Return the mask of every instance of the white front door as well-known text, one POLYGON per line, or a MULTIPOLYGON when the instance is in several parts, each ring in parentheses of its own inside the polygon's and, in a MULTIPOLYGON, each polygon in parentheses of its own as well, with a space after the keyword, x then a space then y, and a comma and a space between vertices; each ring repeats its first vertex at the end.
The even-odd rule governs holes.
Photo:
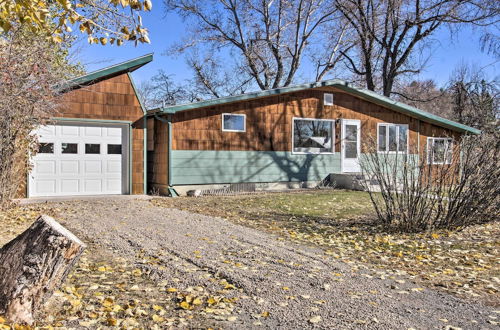
POLYGON ((81 124, 63 124, 42 126, 35 132, 39 135, 40 148, 38 153, 31 159, 32 169, 29 175, 29 197, 42 196, 88 195, 111 194, 123 194, 128 192, 127 184, 128 180, 128 126, 120 125, 113 125, 81 124))
POLYGON ((342 119, 342 127, 341 138, 342 142, 341 146, 342 166, 342 172, 355 173, 362 172, 359 164, 360 150, 360 120, 342 119))

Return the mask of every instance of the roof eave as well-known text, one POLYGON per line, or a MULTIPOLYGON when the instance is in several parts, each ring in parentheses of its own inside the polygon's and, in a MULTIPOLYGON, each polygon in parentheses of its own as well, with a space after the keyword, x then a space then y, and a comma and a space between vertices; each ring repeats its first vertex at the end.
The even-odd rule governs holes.
POLYGON ((63 85, 61 89, 62 91, 76 88, 80 86, 86 85, 98 82, 120 74, 132 72, 150 62, 153 60, 153 53, 150 53, 137 58, 114 65, 110 66, 106 68, 95 71, 82 76, 74 78, 68 81, 63 85))

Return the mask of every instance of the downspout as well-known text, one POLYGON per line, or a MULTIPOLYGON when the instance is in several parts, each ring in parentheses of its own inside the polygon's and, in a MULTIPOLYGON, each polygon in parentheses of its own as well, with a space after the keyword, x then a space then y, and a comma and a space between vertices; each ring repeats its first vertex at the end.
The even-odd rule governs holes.
POLYGON ((155 119, 167 124, 168 126, 168 144, 167 142, 168 150, 167 154, 168 156, 167 163, 168 171, 167 180, 168 188, 167 188, 170 196, 173 197, 178 197, 179 195, 176 191, 172 186, 172 168, 171 164, 172 164, 171 160, 172 154, 172 128, 171 115, 167 115, 167 119, 161 117, 156 114, 154 114, 155 119))

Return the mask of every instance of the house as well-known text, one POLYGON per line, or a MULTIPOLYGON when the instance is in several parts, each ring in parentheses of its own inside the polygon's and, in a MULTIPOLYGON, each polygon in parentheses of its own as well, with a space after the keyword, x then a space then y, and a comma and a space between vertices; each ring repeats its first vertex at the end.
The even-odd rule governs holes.
POLYGON ((116 194, 146 194, 146 132, 145 109, 140 102, 130 74, 135 70, 152 61, 152 53, 144 56, 102 69, 71 80, 62 89, 60 112, 45 125, 36 130, 39 137, 40 146, 37 154, 31 159, 32 167, 25 177, 21 178, 22 186, 19 197, 116 194))
POLYGON ((241 183, 250 184, 257 189, 312 186, 333 173, 360 173, 360 154, 368 152, 365 141, 376 138, 378 151, 392 153, 407 152, 418 157, 430 157, 433 164, 442 164, 450 161, 444 151, 462 134, 479 134, 478 130, 395 101, 364 89, 355 87, 340 79, 319 82, 214 99, 195 103, 170 106, 148 111, 148 178, 149 188, 160 193, 181 194, 193 189, 222 188, 241 183))

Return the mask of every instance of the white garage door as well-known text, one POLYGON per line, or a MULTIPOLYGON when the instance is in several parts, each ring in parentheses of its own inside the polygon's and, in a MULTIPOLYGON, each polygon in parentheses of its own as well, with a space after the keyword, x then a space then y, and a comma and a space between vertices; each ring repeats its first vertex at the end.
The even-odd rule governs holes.
POLYGON ((103 126, 88 124, 63 124, 44 126, 37 130, 40 144, 39 152, 32 159, 33 168, 29 176, 29 197, 42 196, 94 195, 105 194, 123 194, 128 192, 128 160, 128 131, 125 126, 103 126))

